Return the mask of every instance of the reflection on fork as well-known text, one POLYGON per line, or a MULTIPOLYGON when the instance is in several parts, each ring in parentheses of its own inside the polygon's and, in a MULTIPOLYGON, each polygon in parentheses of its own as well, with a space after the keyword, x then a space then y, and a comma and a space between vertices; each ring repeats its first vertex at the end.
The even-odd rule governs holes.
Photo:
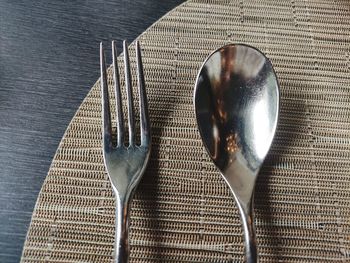
POLYGON ((139 96, 140 118, 140 126, 141 142, 138 146, 135 141, 135 130, 133 100, 130 66, 127 43, 123 42, 125 78, 125 85, 127 97, 128 119, 128 136, 129 140, 128 145, 125 145, 124 140, 125 135, 120 86, 118 67, 117 63, 115 42, 113 40, 112 47, 114 87, 116 102, 117 129, 116 134, 117 141, 115 146, 112 139, 112 128, 110 107, 104 51, 102 43, 100 45, 100 58, 101 80, 102 102, 103 134, 103 154, 105 166, 116 198, 115 262, 118 263, 124 263, 128 262, 129 251, 128 236, 128 220, 131 200, 134 192, 146 168, 149 158, 151 145, 150 122, 148 114, 148 107, 139 41, 136 41, 136 58, 139 96))

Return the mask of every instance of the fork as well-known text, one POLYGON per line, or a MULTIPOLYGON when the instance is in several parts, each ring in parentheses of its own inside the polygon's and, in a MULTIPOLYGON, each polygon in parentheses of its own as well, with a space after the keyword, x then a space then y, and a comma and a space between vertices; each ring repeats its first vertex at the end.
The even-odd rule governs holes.
POLYGON ((128 133, 128 145, 125 145, 124 140, 125 136, 121 94, 118 68, 116 55, 117 53, 115 42, 112 40, 112 48, 114 87, 116 102, 116 115, 117 119, 116 128, 116 143, 113 141, 111 115, 107 79, 105 58, 103 44, 100 42, 100 59, 101 81, 102 103, 103 134, 103 154, 105 167, 109 177, 114 193, 116 201, 115 258, 115 263, 124 263, 128 262, 129 254, 128 229, 129 225, 129 214, 131 201, 135 190, 144 172, 148 162, 150 154, 151 145, 150 122, 148 114, 148 107, 142 63, 140 45, 136 40, 136 58, 140 114, 140 128, 141 142, 138 146, 135 141, 135 130, 133 101, 132 86, 130 66, 127 42, 123 42, 124 63, 125 77, 125 84, 127 97, 128 133))

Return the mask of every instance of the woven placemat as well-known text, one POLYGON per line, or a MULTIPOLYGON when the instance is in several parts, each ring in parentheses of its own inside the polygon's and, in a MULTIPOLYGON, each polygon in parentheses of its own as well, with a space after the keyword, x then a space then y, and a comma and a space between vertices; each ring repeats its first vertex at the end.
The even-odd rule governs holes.
MULTIPOLYGON (((327 1, 305 0, 242 1, 197 0, 187 2, 169 13, 139 37, 143 48, 143 57, 153 135, 153 146, 150 163, 132 203, 130 240, 131 248, 130 262, 244 262, 244 249, 240 219, 230 191, 205 152, 197 129, 192 100, 196 74, 203 60, 215 49, 228 43, 237 42, 253 45, 263 51, 271 60, 279 79, 281 90, 281 111, 276 137, 258 179, 255 197, 255 206, 258 246, 262 262, 350 262, 350 5, 348 0, 327 1)), ((80 107, 64 135, 39 196, 23 251, 22 262, 112 262, 113 254, 115 210, 112 192, 103 163, 101 147, 101 114, 100 85, 97 81, 80 107)), ((130 49, 132 59, 135 53, 130 49)))

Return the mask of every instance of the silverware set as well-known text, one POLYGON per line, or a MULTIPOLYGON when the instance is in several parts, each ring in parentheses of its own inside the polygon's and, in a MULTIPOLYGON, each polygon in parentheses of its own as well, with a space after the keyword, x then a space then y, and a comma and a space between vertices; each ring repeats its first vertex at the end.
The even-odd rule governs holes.
MULTIPOLYGON (((199 71, 195 85, 194 94, 194 104, 198 127, 204 145, 209 155, 228 185, 235 199, 241 216, 245 239, 246 257, 246 262, 253 263, 259 260, 255 235, 253 204, 254 189, 257 176, 270 147, 276 130, 279 111, 279 88, 277 78, 271 63, 261 51, 247 45, 237 44, 231 44, 215 50, 205 61, 199 71)), ((116 135, 112 135, 112 127, 109 95, 108 91, 106 67, 103 47, 101 42, 100 52, 103 131, 103 154, 105 166, 115 195, 116 207, 115 263, 128 263, 129 250, 128 239, 128 220, 131 200, 134 192, 146 168, 150 154, 151 144, 150 121, 148 115, 147 97, 139 41, 135 42, 140 114, 140 127, 141 141, 139 145, 135 143, 135 132, 132 85, 127 42, 123 42, 125 87, 127 97, 128 137, 128 143, 125 144, 125 130, 123 117, 121 93, 115 43, 112 42, 113 71, 116 106, 116 135)))

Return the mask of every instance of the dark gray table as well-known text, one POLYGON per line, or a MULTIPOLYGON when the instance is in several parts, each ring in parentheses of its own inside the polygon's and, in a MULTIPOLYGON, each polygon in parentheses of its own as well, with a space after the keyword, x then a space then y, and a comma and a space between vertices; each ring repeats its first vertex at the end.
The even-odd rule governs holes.
POLYGON ((99 42, 104 41, 107 45, 113 39, 118 41, 120 51, 122 38, 130 42, 168 11, 184 1, 180 0, 158 0, 72 1, 30 1, 0 0, 0 263, 19 262, 23 245, 36 199, 46 175, 55 152, 67 126, 83 99, 99 76, 99 42))

